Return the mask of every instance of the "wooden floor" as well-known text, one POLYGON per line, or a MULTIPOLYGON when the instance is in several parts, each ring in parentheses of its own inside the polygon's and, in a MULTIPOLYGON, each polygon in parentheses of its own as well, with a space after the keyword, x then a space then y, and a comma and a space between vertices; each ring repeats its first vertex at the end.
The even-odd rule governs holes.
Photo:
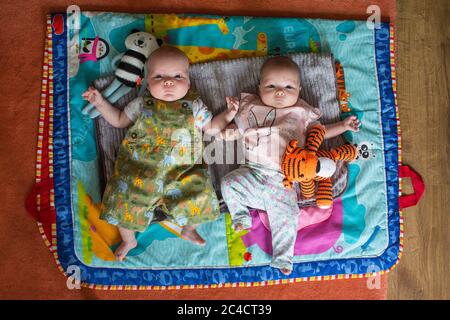
MULTIPOLYGON (((420 205, 404 210, 405 224, 404 253, 397 268, 389 274, 388 299, 450 299, 450 156, 450 120, 449 116, 450 72, 450 1, 401 0, 397 2, 397 51, 399 108, 402 133, 403 162, 415 168, 425 180, 426 190, 420 205)), ((409 182, 405 181, 405 192, 412 189, 406 186, 409 182)))

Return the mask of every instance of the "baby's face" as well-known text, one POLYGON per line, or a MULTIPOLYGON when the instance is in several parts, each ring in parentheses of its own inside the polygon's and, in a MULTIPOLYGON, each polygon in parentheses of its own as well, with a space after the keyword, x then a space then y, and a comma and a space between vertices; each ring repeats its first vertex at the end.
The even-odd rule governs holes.
POLYGON ((298 71, 286 67, 282 68, 270 67, 264 70, 261 76, 259 87, 260 98, 265 105, 277 108, 283 108, 293 106, 298 100, 301 87, 300 88, 300 83, 298 71))
POLYGON ((150 59, 148 67, 148 75, 147 80, 148 84, 148 88, 152 96, 160 100, 167 101, 169 102, 178 100, 184 97, 187 93, 190 87, 189 72, 189 63, 187 59, 183 59, 179 57, 169 56, 160 56, 150 59))

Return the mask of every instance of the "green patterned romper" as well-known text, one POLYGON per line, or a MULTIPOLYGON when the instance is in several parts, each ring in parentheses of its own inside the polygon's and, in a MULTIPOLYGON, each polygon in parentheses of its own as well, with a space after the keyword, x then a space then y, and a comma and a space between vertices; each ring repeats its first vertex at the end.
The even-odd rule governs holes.
POLYGON ((202 160, 202 142, 201 129, 197 126, 210 113, 193 115, 193 106, 202 102, 195 93, 189 92, 183 99, 172 102, 166 102, 150 97, 138 98, 142 109, 134 124, 128 131, 120 147, 115 165, 114 172, 108 182, 103 197, 101 212, 101 218, 112 224, 123 228, 141 232, 145 230, 152 220, 155 208, 160 207, 166 214, 169 220, 181 226, 188 225, 195 225, 217 219, 220 213, 218 200, 209 177, 207 166, 202 160))

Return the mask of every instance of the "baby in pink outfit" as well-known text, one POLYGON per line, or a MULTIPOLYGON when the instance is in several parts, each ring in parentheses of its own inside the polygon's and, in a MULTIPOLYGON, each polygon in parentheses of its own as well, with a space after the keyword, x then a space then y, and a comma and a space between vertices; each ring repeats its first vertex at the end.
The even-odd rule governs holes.
MULTIPOLYGON (((300 145, 304 144, 306 132, 310 126, 317 124, 322 112, 317 108, 312 107, 300 97, 301 86, 300 81, 300 71, 298 65, 288 57, 280 56, 268 59, 263 65, 260 72, 259 96, 242 92, 240 100, 234 97, 226 97, 229 109, 239 110, 234 118, 236 125, 229 125, 222 135, 225 140, 243 138, 246 163, 224 177, 221 184, 222 195, 232 217, 233 226, 236 231, 251 228, 251 219, 248 207, 267 211, 272 237, 273 256, 271 265, 287 275, 292 272, 292 261, 297 231, 297 216, 299 211, 295 189, 285 189, 282 182, 281 161, 286 147, 290 140, 297 139, 300 145)), ((334 137, 348 130, 355 132, 359 130, 360 123, 356 116, 350 116, 344 120, 325 126, 325 138, 334 137)), ((334 172, 320 172, 320 176, 331 176, 334 172)))

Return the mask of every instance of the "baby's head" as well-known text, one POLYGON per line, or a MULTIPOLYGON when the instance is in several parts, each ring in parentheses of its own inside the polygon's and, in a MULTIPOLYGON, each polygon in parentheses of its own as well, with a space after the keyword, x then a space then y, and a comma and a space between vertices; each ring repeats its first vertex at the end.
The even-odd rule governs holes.
POLYGON ((300 83, 300 71, 298 66, 294 61, 287 57, 283 56, 276 56, 265 61, 261 68, 260 73, 259 94, 262 101, 265 105, 277 108, 281 108, 293 106, 297 102, 301 88, 300 83))
POLYGON ((167 101, 175 101, 184 97, 187 93, 190 87, 189 72, 189 61, 187 56, 180 50, 174 47, 164 46, 151 53, 148 62, 148 77, 147 75, 148 88, 152 96, 160 100, 167 101))

